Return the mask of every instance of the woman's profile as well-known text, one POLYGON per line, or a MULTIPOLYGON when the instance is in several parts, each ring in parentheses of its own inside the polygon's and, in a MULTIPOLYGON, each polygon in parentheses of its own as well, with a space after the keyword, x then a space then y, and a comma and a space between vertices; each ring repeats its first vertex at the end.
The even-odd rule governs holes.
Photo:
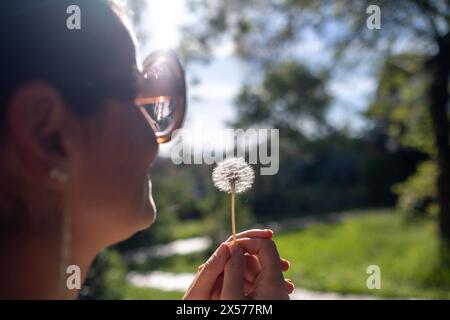
MULTIPOLYGON (((151 165, 158 153, 159 136, 146 109, 135 102, 143 93, 133 35, 121 17, 120 10, 111 2, 104 0, 5 0, 0 5, 0 206, 0 245, 2 256, 0 267, 0 299, 76 299, 79 292, 66 287, 66 270, 69 265, 79 266, 83 280, 95 256, 106 247, 128 238, 138 231, 151 227, 156 218, 155 202, 151 195, 151 165), (71 5, 78 5, 81 13, 81 29, 67 29, 67 8, 71 5)), ((239 233, 237 243, 223 242, 209 260, 199 267, 197 276, 183 298, 187 299, 288 299, 293 286, 282 274, 288 267, 288 262, 280 258, 270 230, 250 230, 239 233)))

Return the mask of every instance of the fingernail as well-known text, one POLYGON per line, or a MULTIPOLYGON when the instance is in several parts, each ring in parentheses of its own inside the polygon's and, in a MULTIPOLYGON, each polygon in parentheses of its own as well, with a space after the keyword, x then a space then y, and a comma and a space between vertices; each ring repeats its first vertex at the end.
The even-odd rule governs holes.
POLYGON ((222 254, 224 253, 224 248, 225 250, 226 245, 225 243, 221 243, 217 251, 217 253, 221 255, 222 254))
POLYGON ((238 243, 232 243, 230 247, 230 252, 232 255, 242 253, 242 249, 238 243))

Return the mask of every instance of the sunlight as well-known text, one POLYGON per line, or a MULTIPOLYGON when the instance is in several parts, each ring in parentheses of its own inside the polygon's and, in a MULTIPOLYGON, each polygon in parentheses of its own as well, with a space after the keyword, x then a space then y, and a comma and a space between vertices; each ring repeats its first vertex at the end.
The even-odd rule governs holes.
POLYGON ((149 44, 153 49, 172 49, 177 46, 180 38, 178 29, 181 23, 183 23, 182 18, 186 15, 185 2, 184 0, 173 0, 169 1, 149 0, 147 4, 148 30, 150 35, 149 44))

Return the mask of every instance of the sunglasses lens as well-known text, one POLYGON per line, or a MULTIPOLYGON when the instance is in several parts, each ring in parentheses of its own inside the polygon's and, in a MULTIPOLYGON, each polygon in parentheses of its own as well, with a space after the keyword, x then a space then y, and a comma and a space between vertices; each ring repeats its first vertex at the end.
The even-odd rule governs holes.
POLYGON ((153 124, 157 132, 163 132, 169 129, 174 120, 176 116, 176 102, 168 96, 158 96, 154 102, 150 101, 143 106, 153 121, 153 124))
POLYGON ((138 105, 144 107, 151 119, 159 143, 170 141, 172 132, 181 127, 186 107, 186 89, 184 71, 176 56, 171 52, 164 51, 155 53, 151 55, 144 61, 143 68, 143 80, 140 97, 138 99, 138 105))

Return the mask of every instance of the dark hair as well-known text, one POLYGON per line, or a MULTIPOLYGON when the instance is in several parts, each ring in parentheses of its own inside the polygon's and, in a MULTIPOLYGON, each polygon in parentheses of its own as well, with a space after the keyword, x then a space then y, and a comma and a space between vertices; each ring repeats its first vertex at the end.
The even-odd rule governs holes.
POLYGON ((37 80, 44 81, 56 88, 66 103, 75 113, 83 116, 92 114, 106 97, 127 99, 133 99, 136 92, 133 70, 130 65, 126 72, 116 72, 118 61, 123 61, 123 55, 127 55, 127 61, 134 65, 134 44, 130 35, 117 13, 107 0, 0 0, 0 134, 3 128, 5 110, 9 99, 18 87, 28 81, 37 80), (71 30, 67 29, 66 21, 69 16, 66 9, 71 5, 78 5, 81 13, 81 30, 71 30), (121 37, 129 40, 120 42, 121 37))

